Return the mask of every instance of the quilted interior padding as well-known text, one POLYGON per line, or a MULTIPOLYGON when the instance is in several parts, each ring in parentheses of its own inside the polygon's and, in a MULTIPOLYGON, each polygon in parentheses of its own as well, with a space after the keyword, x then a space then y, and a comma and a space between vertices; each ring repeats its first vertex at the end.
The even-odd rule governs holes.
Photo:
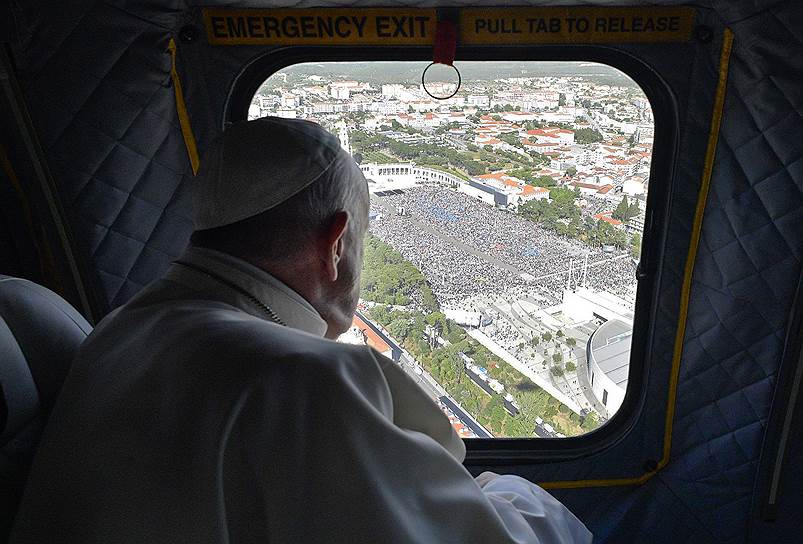
POLYGON ((89 3, 85 7, 58 18, 37 19, 35 13, 28 14, 29 30, 26 58, 31 62, 22 69, 26 98, 39 133, 71 223, 81 256, 89 261, 95 287, 99 285, 102 314, 123 303, 162 272, 182 250, 191 231, 187 193, 181 188, 190 178, 187 157, 178 122, 170 76, 170 59, 166 52, 169 34, 158 18, 153 22, 103 3, 89 3))
POLYGON ((721 540, 732 540, 745 533, 757 462, 792 303, 803 256, 803 150, 799 136, 803 128, 803 95, 799 79, 803 69, 803 46, 798 29, 803 28, 803 13, 798 5, 790 3, 733 25, 737 38, 715 168, 695 270, 677 406, 673 461, 666 475, 673 480, 672 491, 688 505, 706 504, 698 513, 701 522, 721 540))

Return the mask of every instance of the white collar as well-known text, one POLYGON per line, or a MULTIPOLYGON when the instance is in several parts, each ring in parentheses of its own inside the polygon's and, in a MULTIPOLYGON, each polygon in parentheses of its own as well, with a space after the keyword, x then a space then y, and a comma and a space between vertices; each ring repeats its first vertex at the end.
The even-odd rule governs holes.
POLYGON ((181 281, 186 271, 195 271, 194 277, 205 272, 207 281, 197 282, 195 278, 188 282, 182 281, 190 287, 197 288, 206 286, 215 289, 216 294, 223 294, 226 301, 257 317, 266 318, 264 311, 245 295, 246 293, 271 309, 287 326, 319 336, 323 336, 328 328, 327 324, 310 303, 294 290, 271 274, 241 259, 225 253, 205 248, 190 246, 179 260, 177 264, 186 263, 191 267, 172 268, 168 275, 171 279, 181 281), (245 293, 228 286, 216 277, 233 284, 245 293))

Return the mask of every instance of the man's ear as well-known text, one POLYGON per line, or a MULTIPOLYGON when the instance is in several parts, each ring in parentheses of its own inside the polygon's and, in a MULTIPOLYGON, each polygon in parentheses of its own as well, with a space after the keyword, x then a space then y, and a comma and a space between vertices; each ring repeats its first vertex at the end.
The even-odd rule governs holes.
POLYGON ((338 279, 338 266, 343 254, 346 235, 351 219, 350 214, 346 211, 340 211, 335 213, 330 224, 325 231, 323 237, 324 246, 323 261, 326 277, 329 281, 334 282, 338 279))

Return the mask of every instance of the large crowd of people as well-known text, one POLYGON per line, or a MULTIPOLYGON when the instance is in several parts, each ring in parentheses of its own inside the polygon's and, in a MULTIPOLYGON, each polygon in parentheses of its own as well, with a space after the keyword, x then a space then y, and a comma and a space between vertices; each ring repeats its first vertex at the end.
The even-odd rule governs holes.
POLYGON ((493 294, 503 294, 507 289, 517 286, 522 287, 526 284, 523 279, 507 270, 493 266, 476 256, 459 249, 444 239, 419 227, 405 217, 385 212, 380 219, 372 221, 370 231, 402 254, 404 258, 411 262, 422 272, 429 282, 438 301, 442 304, 457 302, 480 293, 493 294))
POLYGON ((396 194, 373 198, 372 209, 380 218, 372 221, 371 232, 393 247, 422 271, 441 304, 457 303, 475 295, 508 295, 515 291, 522 296, 541 297, 554 304, 560 302, 563 290, 569 282, 570 261, 574 261, 572 286, 581 281, 583 262, 589 262, 584 284, 593 289, 607 291, 621 297, 631 298, 635 281, 635 266, 624 251, 606 253, 598 248, 592 248, 579 241, 559 236, 514 213, 499 210, 457 191, 443 187, 417 186, 396 194), (475 251, 469 252, 455 243, 454 239, 475 251), (404 209, 404 215, 398 215, 395 210, 404 209))

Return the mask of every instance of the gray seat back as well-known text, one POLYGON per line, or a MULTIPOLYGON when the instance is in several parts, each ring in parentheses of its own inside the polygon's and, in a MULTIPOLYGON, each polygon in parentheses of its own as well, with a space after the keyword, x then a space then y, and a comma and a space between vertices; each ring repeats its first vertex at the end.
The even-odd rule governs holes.
POLYGON ((0 541, 4 541, 10 529, 42 431, 77 350, 93 327, 69 304, 52 291, 26 280, 0 275, 0 541))

